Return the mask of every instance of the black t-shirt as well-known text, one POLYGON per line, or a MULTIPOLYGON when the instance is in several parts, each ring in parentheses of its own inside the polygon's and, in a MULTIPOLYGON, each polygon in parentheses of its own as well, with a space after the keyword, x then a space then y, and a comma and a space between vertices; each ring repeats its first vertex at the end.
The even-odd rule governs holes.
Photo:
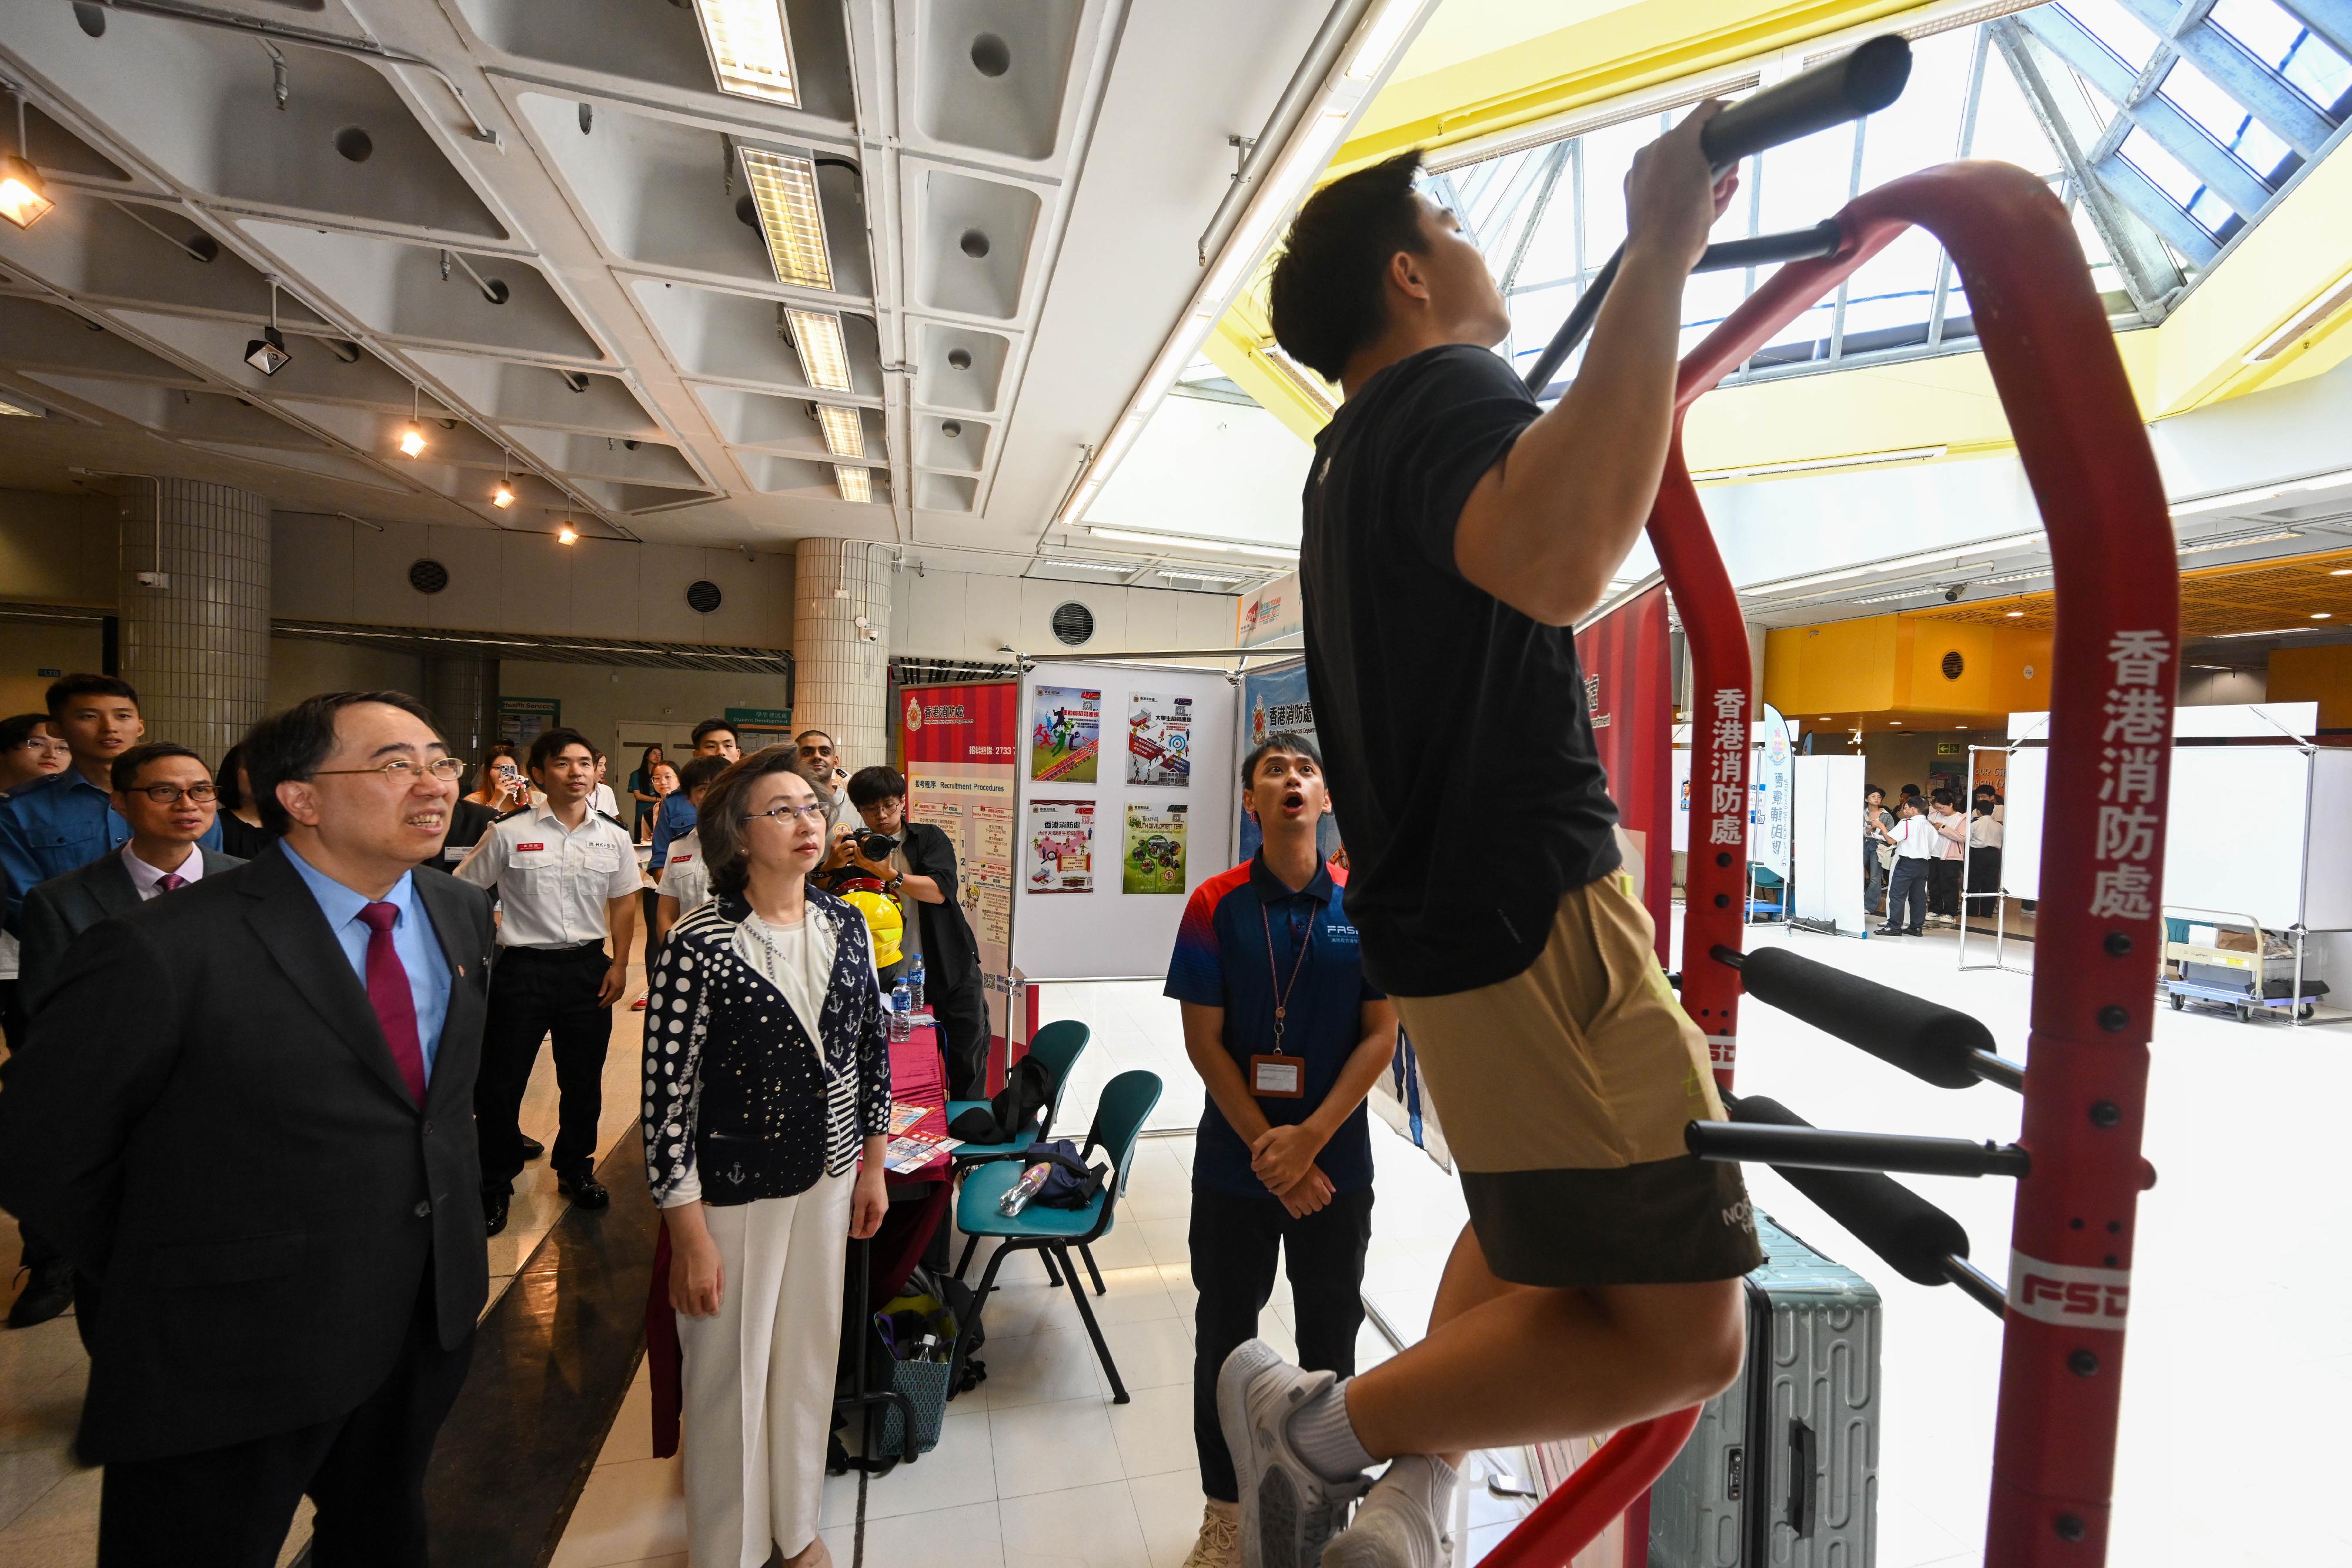
POLYGON ((1425 350, 1383 369, 1349 399, 1320 435, 1306 490, 1301 569, 1310 698, 1350 868, 1345 907, 1361 934, 1366 973, 1381 990, 1408 997, 1443 995, 1495 983, 1522 972, 1541 951, 1561 896, 1618 868, 1614 808, 1594 743, 1571 631, 1537 623, 1463 579, 1454 561, 1454 529, 1466 497, 1541 410, 1505 362, 1486 349, 1456 344, 1425 350), (1465 875, 1465 839, 1501 832, 1513 846, 1505 869, 1465 875))

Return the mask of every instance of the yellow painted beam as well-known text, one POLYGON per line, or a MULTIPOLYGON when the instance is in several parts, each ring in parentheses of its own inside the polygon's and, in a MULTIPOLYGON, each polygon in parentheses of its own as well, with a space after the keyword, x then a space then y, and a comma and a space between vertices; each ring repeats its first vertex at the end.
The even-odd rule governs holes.
POLYGON ((1329 416, 1325 408, 1309 398, 1292 380, 1273 366, 1259 344, 1249 340, 1229 315, 1205 340, 1202 350, 1234 383, 1303 440, 1311 443, 1329 416))

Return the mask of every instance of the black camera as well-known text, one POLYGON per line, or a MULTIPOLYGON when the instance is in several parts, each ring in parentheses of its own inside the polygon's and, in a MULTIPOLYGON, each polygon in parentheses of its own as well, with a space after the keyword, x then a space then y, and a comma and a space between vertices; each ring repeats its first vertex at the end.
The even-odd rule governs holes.
POLYGON ((851 835, 858 853, 876 863, 885 863, 898 846, 898 841, 892 836, 859 827, 851 835))

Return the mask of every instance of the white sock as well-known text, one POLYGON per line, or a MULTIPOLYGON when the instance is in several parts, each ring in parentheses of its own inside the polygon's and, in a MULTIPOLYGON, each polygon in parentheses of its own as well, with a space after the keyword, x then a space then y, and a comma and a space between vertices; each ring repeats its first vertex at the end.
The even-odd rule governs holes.
POLYGON ((1289 1440, 1299 1457, 1324 1480, 1336 1483, 1351 1479, 1378 1461, 1361 1446, 1349 1419, 1344 1396, 1349 1380, 1340 1379, 1292 1412, 1288 1423, 1289 1440))

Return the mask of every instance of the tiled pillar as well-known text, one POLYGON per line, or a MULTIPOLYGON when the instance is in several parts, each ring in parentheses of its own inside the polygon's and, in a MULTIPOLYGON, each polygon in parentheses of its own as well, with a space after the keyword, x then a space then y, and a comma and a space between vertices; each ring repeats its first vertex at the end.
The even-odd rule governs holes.
POLYGON ((425 659, 424 701, 452 753, 471 762, 479 759, 495 738, 498 682, 498 662, 485 657, 461 655, 425 659))
POLYGON ((271 589, 269 508, 260 495, 215 484, 168 478, 133 486, 123 505, 119 544, 119 583, 121 674, 138 689, 148 739, 186 745, 215 764, 265 712, 268 702, 271 589), (141 574, 160 574, 163 582, 141 582, 141 574))
POLYGON ((842 766, 850 771, 888 761, 887 668, 890 643, 892 549, 888 545, 812 537, 796 542, 792 653, 794 660, 794 729, 821 728, 835 737, 842 766))

